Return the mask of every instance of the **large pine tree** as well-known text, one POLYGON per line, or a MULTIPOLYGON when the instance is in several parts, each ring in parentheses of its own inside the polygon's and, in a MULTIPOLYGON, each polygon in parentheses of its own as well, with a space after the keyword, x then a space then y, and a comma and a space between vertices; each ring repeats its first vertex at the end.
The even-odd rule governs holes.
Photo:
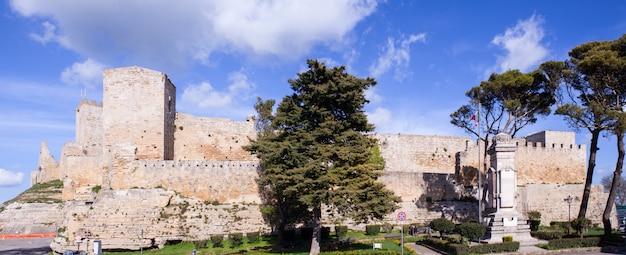
MULTIPOLYGON (((345 67, 327 68, 324 63, 313 60, 308 60, 309 69, 305 72, 298 74, 298 78, 289 82, 294 93, 282 99, 272 119, 272 134, 257 138, 248 149, 259 157, 263 167, 260 183, 269 187, 280 210, 289 210, 296 214, 307 212, 314 228, 310 254, 320 254, 322 205, 324 205, 344 216, 360 222, 366 222, 373 219, 380 219, 397 209, 400 198, 396 196, 377 180, 384 165, 372 155, 372 150, 376 145, 376 140, 368 134, 374 130, 374 126, 369 123, 363 109, 367 101, 364 95, 366 89, 377 84, 373 78, 358 78, 345 72, 345 67)), ((283 222, 282 226, 293 222, 283 222)))

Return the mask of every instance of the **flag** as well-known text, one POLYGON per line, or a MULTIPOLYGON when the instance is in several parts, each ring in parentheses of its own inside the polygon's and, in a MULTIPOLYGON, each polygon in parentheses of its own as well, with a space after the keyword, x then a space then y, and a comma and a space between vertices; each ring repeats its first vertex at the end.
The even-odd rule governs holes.
POLYGON ((471 120, 472 121, 474 122, 474 126, 477 127, 478 127, 479 123, 478 125, 478 114, 476 113, 472 115, 471 120))

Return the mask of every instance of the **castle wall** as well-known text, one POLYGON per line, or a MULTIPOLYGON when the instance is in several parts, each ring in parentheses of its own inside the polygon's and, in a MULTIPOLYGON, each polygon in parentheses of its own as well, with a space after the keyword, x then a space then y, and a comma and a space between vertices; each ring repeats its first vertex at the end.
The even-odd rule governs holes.
POLYGON ((90 102, 84 99, 77 108, 76 113, 76 126, 75 135, 76 143, 83 145, 87 150, 87 154, 92 155, 101 154, 104 134, 102 119, 102 105, 98 105, 94 102, 90 102))
POLYGON ((257 160, 257 158, 241 148, 244 146, 250 144, 249 139, 257 138, 253 119, 249 118, 244 122, 236 122, 229 119, 197 117, 181 113, 177 113, 176 121, 175 142, 174 146, 176 152, 173 160, 206 160, 211 161, 215 160, 234 161, 250 161, 257 160))
POLYGON ((586 174, 586 145, 564 144, 548 144, 546 147, 543 143, 538 143, 518 144, 518 149, 515 157, 515 162, 518 177, 516 182, 520 185, 529 184, 543 184, 547 183, 558 184, 565 184, 584 183, 586 174))
POLYGON ((257 181, 259 164, 255 161, 194 161, 190 160, 182 161, 147 161, 139 160, 130 162, 123 168, 116 167, 111 176, 111 185, 113 189, 145 188, 149 189, 158 187, 176 191, 180 195, 207 201, 217 201, 221 203, 261 203, 257 181))
POLYGON ((456 153, 464 151, 472 142, 469 137, 449 136, 433 136, 411 135, 402 135, 378 134, 374 137, 378 139, 382 157, 386 160, 385 171, 400 171, 438 173, 454 173, 456 164, 456 153))
POLYGON ((103 125, 105 146, 109 147, 116 143, 133 142, 137 148, 137 158, 142 159, 165 159, 172 155, 166 155, 167 148, 174 140, 166 137, 166 120, 170 121, 175 117, 166 115, 174 115, 176 111, 165 109, 174 105, 164 101, 168 96, 174 98, 173 95, 164 95, 171 92, 173 86, 165 74, 152 70, 136 67, 129 67, 104 70, 103 107, 103 125))

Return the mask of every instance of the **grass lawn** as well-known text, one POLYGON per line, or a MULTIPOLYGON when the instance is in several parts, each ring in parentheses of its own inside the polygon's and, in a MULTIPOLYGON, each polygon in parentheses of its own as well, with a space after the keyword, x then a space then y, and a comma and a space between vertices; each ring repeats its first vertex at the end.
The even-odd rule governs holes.
MULTIPOLYGON (((209 247, 205 248, 196 249, 194 244, 190 242, 183 242, 176 244, 168 245, 162 249, 154 250, 144 250, 142 254, 151 255, 172 255, 191 254, 195 248, 197 255, 222 254, 300 254, 309 254, 310 240, 295 240, 293 248, 278 248, 271 245, 277 242, 274 237, 262 236, 258 242, 251 244, 244 242, 240 247, 231 248, 229 240, 223 240, 223 247, 212 247, 210 240, 208 243, 209 247)), ((383 238, 386 234, 382 233, 376 236, 369 236, 358 232, 349 232, 348 237, 352 237, 358 239, 358 241, 350 244, 340 244, 335 241, 337 237, 331 236, 331 240, 323 240, 321 246, 322 254, 402 254, 402 248, 397 244, 400 240, 387 239, 383 238), (373 242, 382 243, 382 249, 373 250, 373 242)), ((104 252, 103 255, 136 255, 141 253, 138 250, 131 252, 104 252)), ((416 238, 405 236, 405 243, 410 242, 415 242, 416 238)), ((404 254, 411 254, 411 252, 405 249, 404 254)))

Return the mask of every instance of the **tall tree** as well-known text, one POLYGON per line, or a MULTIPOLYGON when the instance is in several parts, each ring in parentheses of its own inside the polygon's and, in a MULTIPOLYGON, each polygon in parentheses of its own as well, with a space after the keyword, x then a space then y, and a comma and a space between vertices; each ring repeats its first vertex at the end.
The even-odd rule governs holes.
POLYGON ((374 130, 374 126, 368 122, 363 109, 367 101, 364 95, 366 89, 375 85, 375 80, 370 78, 358 78, 345 72, 345 67, 327 68, 324 63, 313 60, 308 60, 308 71, 298 74, 298 78, 289 82, 294 93, 283 98, 278 107, 272 124, 277 130, 267 139, 258 139, 252 143, 253 152, 259 157, 267 175, 267 180, 277 192, 290 199, 295 199, 309 209, 312 224, 314 228, 310 254, 320 254, 322 205, 327 206, 341 215, 351 218, 358 222, 366 222, 373 219, 380 219, 397 209, 400 198, 396 196, 376 179, 381 175, 381 165, 377 160, 373 160, 372 149, 377 141, 368 134, 374 130))
POLYGON ((282 171, 286 168, 294 167, 298 165, 298 160, 290 158, 291 144, 277 135, 278 128, 273 122, 274 117, 273 110, 276 101, 272 99, 264 100, 258 97, 254 107, 257 113, 255 120, 257 135, 257 139, 253 141, 250 145, 243 148, 257 155, 260 159, 262 163, 257 181, 259 185, 261 197, 264 203, 261 207, 262 214, 272 227, 278 232, 278 244, 286 244, 285 230, 288 225, 306 222, 310 217, 307 206, 298 200, 297 194, 284 192, 289 187, 295 185, 295 180, 289 176, 289 172, 282 171))
MULTIPOLYGON (((601 133, 607 131, 620 133, 624 131, 615 130, 620 127, 619 118, 624 107, 625 65, 623 60, 625 44, 622 37, 620 43, 610 42, 592 42, 583 44, 574 48, 568 53, 570 57, 566 62, 566 67, 563 74, 564 89, 567 101, 558 107, 556 113, 564 116, 570 125, 576 129, 585 128, 591 133, 590 150, 586 178, 578 218, 582 218, 586 215, 598 148, 598 140, 601 133)), ((610 225, 605 223, 605 233, 610 225)), ((622 160, 618 159, 617 165, 622 160)))
MULTIPOLYGON (((520 129, 537 121, 537 116, 550 114, 550 106, 556 103, 555 93, 558 83, 553 82, 552 77, 559 74, 557 65, 547 64, 530 73, 523 73, 518 70, 510 70, 500 74, 492 74, 487 81, 483 81, 477 86, 471 88, 466 94, 469 99, 469 104, 463 105, 456 111, 450 115, 452 124, 463 129, 470 134, 477 136, 483 143, 483 162, 486 162, 488 144, 490 136, 503 132, 509 134, 514 137, 520 129), (480 122, 479 131, 475 126, 473 118, 478 111, 480 122)), ((478 170, 479 174, 484 175, 483 171, 478 170)))

